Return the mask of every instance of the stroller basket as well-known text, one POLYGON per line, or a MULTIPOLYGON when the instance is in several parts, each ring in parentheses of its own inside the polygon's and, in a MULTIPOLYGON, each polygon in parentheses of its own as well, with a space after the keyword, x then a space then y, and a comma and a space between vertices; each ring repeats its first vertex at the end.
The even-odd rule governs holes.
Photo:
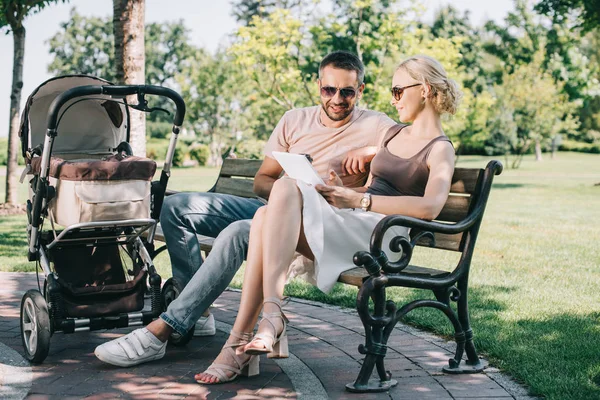
POLYGON ((55 249, 52 253, 55 269, 58 276, 57 280, 62 289, 62 312, 69 317, 91 317, 119 313, 124 313, 141 310, 144 306, 144 300, 145 282, 147 274, 145 270, 125 271, 120 257, 118 245, 93 247, 65 247, 55 249))

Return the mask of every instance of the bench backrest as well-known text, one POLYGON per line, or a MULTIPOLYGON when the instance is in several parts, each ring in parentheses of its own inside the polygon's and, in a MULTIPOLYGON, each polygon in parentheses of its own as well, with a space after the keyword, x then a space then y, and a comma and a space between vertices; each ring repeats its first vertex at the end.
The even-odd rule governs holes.
MULTIPOLYGON (((484 169, 466 168, 455 168, 450 193, 446 203, 435 221, 447 223, 455 223, 464 219, 468 214, 478 192, 478 185, 484 169)), ((435 233, 435 244, 434 248, 456 251, 462 251, 463 237, 463 233, 451 235, 435 233)), ((431 247, 428 239, 422 239, 416 244, 431 247)))
POLYGON ((217 193, 229 194, 249 198, 253 198, 257 196, 253 191, 253 180, 263 160, 237 159, 225 159, 223 163, 216 183, 210 191, 217 193))
MULTIPOLYGON (((450 194, 444 207, 436 221, 454 223, 464 219, 468 213, 477 191, 478 181, 483 169, 463 168, 456 168, 453 176, 450 194)), ((217 182, 211 191, 251 198, 256 196, 253 191, 253 179, 261 164, 262 160, 234 159, 225 159, 222 166, 217 182)), ((455 251, 462 251, 462 242, 463 234, 452 235, 436 234, 436 248, 455 251)), ((431 247, 428 239, 422 239, 416 244, 431 247)))

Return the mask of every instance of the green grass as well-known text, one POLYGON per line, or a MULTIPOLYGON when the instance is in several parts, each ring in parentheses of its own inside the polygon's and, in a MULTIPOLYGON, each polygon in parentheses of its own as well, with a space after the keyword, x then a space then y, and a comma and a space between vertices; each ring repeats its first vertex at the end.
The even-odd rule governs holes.
MULTIPOLYGON (((600 247, 598 243, 600 239, 600 186, 593 185, 600 182, 600 155, 559 153, 556 159, 537 163, 527 157, 519 170, 506 170, 496 178, 479 236, 471 268, 470 309, 477 347, 493 364, 528 386, 532 394, 554 399, 585 399, 600 398, 600 247)), ((25 216, 0 217, 0 270, 31 270, 34 265, 26 261, 25 216)), ((287 294, 352 307, 355 303, 356 289, 338 284, 329 297, 309 285, 296 281, 287 286, 287 294)), ((184 190, 204 190, 211 186, 217 173, 214 168, 174 169, 170 188, 184 190)), ((410 323, 448 337, 452 335, 451 326, 438 311, 417 310, 407 316, 410 323)), ((436 267, 447 267, 456 262, 456 255, 418 247, 413 257, 414 263, 436 267)), ((414 290, 393 288, 389 296, 400 303, 416 298, 419 293, 414 290)), ((460 157, 459 166, 484 167, 488 159, 482 157, 460 157)), ((162 254, 156 262, 163 276, 170 275, 168 257, 162 254)), ((242 276, 239 272, 232 285, 241 285, 242 276)))

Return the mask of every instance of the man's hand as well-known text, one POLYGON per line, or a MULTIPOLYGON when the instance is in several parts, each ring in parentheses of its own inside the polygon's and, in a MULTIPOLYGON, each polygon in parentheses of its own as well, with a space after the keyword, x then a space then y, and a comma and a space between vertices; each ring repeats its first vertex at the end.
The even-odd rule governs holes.
POLYGON ((315 188, 325 199, 329 204, 338 208, 356 208, 360 207, 360 202, 363 196, 362 194, 350 189, 339 186, 316 185, 315 188))
POLYGON ((377 151, 377 146, 369 146, 356 149, 349 151, 346 157, 342 162, 342 171, 344 175, 353 175, 366 172, 366 168, 368 163, 373 159, 377 151))

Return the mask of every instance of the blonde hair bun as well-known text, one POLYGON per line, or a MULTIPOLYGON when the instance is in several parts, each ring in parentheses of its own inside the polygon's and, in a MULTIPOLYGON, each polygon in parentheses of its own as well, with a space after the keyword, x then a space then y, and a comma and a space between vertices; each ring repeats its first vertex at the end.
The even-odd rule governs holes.
POLYGON ((417 55, 404 60, 399 64, 398 69, 404 70, 414 79, 430 88, 428 96, 435 110, 441 114, 446 113, 455 114, 462 95, 455 81, 448 78, 445 70, 441 64, 433 58, 425 55, 417 55))

